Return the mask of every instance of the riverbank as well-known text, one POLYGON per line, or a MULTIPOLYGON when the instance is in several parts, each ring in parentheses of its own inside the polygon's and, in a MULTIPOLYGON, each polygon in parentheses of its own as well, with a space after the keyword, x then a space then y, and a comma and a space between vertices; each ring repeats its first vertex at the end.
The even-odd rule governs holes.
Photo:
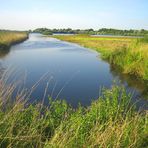
POLYGON ((27 32, 23 32, 9 31, 0 31, 0 50, 10 49, 8 48, 12 47, 10 46, 24 41, 28 38, 28 33, 27 32))
MULTIPOLYGON (((130 147, 146 147, 148 144, 148 121, 148 111, 143 109, 143 105, 147 105, 147 103, 140 105, 140 110, 136 109, 137 105, 135 102, 140 101, 130 97, 133 95, 127 93, 124 87, 120 87, 115 85, 100 89, 97 88, 97 92, 100 95, 86 107, 79 105, 75 109, 72 103, 69 106, 68 102, 73 102, 78 98, 75 94, 81 94, 81 91, 84 91, 85 95, 80 103, 84 103, 84 99, 88 101, 88 95, 90 95, 95 87, 89 83, 85 83, 85 81, 89 82, 89 76, 94 77, 93 75, 96 71, 89 73, 89 67, 93 67, 94 63, 88 67, 88 58, 82 60, 83 56, 89 57, 88 50, 71 44, 51 39, 37 35, 38 37, 33 36, 30 34, 29 40, 17 46, 10 48, 15 50, 14 54, 9 54, 3 61, 7 62, 7 58, 11 55, 14 55, 10 57, 16 62, 9 60, 9 62, 14 68, 19 62, 19 68, 23 68, 24 65, 30 66, 29 73, 33 73, 23 77, 23 71, 18 75, 17 71, 14 73, 8 72, 3 69, 2 70, 0 81, 0 147, 51 147, 55 148, 60 147, 75 147, 130 147), (86 65, 86 70, 78 80, 74 79, 77 87, 73 88, 74 92, 71 96, 69 94, 70 101, 66 97, 56 96, 59 95, 59 88, 56 92, 57 83, 52 84, 52 78, 44 73, 50 69, 52 72, 52 66, 47 65, 53 63, 53 67, 56 75, 59 72, 59 76, 65 75, 61 79, 66 83, 70 74, 65 71, 61 74, 59 71, 59 67, 64 65, 61 70, 67 69, 69 72, 71 67, 73 67, 81 62, 85 64, 77 69, 81 69, 86 65), (78 51, 70 54, 65 53, 65 54, 60 61, 58 61, 63 54, 63 49, 69 50, 69 48, 78 51), (49 49, 57 52, 59 48, 59 54, 49 54, 49 49), (36 76, 39 69, 44 75, 37 77, 36 76), (74 62, 77 58, 77 63, 66 65, 66 63, 74 62), (33 91, 37 91, 37 95, 32 98, 33 91), (53 98, 59 98, 54 101, 47 96, 49 95, 53 98), (29 83, 33 80, 34 83, 28 86, 27 80, 29 83), (90 87, 87 89, 81 89, 86 85, 90 87), (43 90, 37 89, 40 84, 43 90), (60 66, 54 66, 57 65, 56 60, 60 63, 60 66), (61 63, 63 59, 67 59, 64 63, 61 63), (52 93, 47 89, 51 87, 52 93), (64 97, 67 101, 59 99, 64 97), (41 65, 46 65, 47 69, 44 70, 45 66, 41 65), (42 59, 40 55, 44 55, 42 59), (41 83, 43 79, 45 83, 41 83), (133 105, 132 100, 135 100, 133 105), (33 65, 34 62, 37 65, 33 65), (28 76, 30 79, 26 79, 28 76), (87 77, 84 80, 83 77, 87 77), (80 62, 78 59, 79 56, 80 62)), ((98 81, 97 79, 92 79, 91 77, 90 81, 94 83, 98 81)), ((98 61, 96 52, 92 57, 98 61)), ((60 85, 60 89, 66 89, 60 85)), ((67 93, 71 91, 73 89, 68 89, 67 93)), ((28 71, 25 66, 24 69, 28 71)), ((92 96, 91 100, 95 98, 92 96)), ((97 69, 98 65, 94 68, 97 69)), ((100 68, 99 71, 103 71, 100 68)), ((105 76, 106 70, 103 76, 105 76)))
POLYGON ((97 37, 85 35, 79 35, 61 36, 63 35, 57 36, 56 34, 55 38, 65 41, 76 43, 82 46, 93 49, 101 53, 102 54, 102 58, 108 60, 110 64, 112 64, 118 66, 122 73, 127 74, 133 75, 143 80, 148 80, 148 44, 147 39, 140 39, 121 37, 120 38, 116 37, 97 37))
POLYGON ((126 93, 124 88, 122 87, 113 86, 111 89, 103 89, 98 100, 92 102, 92 104, 88 107, 79 106, 77 109, 74 109, 64 101, 60 100, 52 101, 54 100, 49 99, 49 103, 46 107, 42 104, 32 105, 26 105, 26 100, 28 100, 28 95, 23 90, 18 93, 16 97, 16 101, 12 102, 11 98, 12 94, 16 87, 12 85, 7 86, 1 82, 0 89, 1 94, 0 103, 0 147, 54 147, 59 147, 63 148, 68 147, 93 147, 138 147, 136 148, 146 147, 148 144, 148 111, 137 112, 134 105, 130 103, 131 99, 131 95, 126 93))

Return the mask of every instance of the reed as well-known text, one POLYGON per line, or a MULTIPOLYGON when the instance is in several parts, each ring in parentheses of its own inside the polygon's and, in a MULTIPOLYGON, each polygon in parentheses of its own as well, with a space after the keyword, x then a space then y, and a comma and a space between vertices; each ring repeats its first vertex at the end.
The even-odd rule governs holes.
POLYGON ((7 49, 12 45, 23 41, 28 38, 28 33, 27 32, 23 32, 9 31, 0 31, 0 49, 7 49))

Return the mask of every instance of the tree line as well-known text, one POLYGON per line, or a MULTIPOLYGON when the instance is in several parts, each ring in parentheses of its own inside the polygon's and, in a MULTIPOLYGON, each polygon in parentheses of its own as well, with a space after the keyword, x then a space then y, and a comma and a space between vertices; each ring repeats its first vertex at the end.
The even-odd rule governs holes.
POLYGON ((43 35, 50 35, 58 33, 63 34, 81 34, 96 35, 115 35, 130 36, 143 36, 148 35, 148 30, 143 29, 139 30, 129 29, 131 30, 123 30, 107 28, 103 28, 98 30, 90 29, 84 29, 86 30, 78 29, 73 29, 69 28, 65 29, 54 29, 42 28, 38 28, 34 30, 33 31, 33 32, 45 34, 43 35))

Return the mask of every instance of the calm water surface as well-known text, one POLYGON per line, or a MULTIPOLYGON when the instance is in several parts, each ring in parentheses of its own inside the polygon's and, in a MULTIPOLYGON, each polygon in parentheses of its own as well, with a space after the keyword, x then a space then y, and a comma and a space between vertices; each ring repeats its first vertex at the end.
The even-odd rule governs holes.
POLYGON ((92 102, 90 101, 98 98, 100 89, 101 87, 105 87, 110 88, 114 80, 121 83, 125 85, 128 92, 129 91, 134 92, 135 98, 137 98, 132 101, 138 101, 138 107, 147 108, 147 100, 142 96, 147 96, 147 90, 146 86, 142 83, 135 79, 132 79, 126 76, 121 75, 118 71, 111 67, 107 62, 103 61, 99 58, 99 54, 89 49, 82 47, 78 45, 66 42, 61 41, 54 38, 48 38, 39 34, 30 34, 29 39, 22 43, 16 45, 12 47, 8 53, 1 53, 0 60, 1 71, 7 69, 11 71, 15 68, 15 72, 10 77, 11 81, 16 81, 21 79, 24 86, 29 89, 38 81, 40 80, 39 84, 32 94, 30 100, 31 102, 43 100, 41 99, 44 98, 45 90, 47 90, 45 101, 45 105, 48 100, 48 96, 51 96, 53 98, 64 99, 73 106, 76 107, 80 103, 83 105, 88 105, 92 102))

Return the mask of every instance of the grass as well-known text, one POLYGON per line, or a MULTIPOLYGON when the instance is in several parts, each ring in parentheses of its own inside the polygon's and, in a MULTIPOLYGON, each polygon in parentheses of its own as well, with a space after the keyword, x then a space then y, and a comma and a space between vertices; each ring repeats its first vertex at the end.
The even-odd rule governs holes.
MULTIPOLYGON (((102 89, 100 96, 97 100, 92 102, 90 106, 84 107, 80 105, 77 109, 72 108, 66 101, 62 100, 53 100, 49 98, 49 104, 44 105, 39 103, 34 105, 26 103, 29 98, 30 92, 25 89, 18 92, 16 97, 13 99, 13 93, 16 92, 16 84, 6 84, 7 78, 2 75, 0 82, 0 147, 12 147, 16 148, 23 147, 32 148, 30 147, 61 148, 79 148, 84 147, 97 148, 95 147, 106 148, 114 147, 118 148, 122 147, 145 148, 148 146, 148 114, 147 110, 143 111, 137 111, 135 105, 131 103, 131 94, 127 94, 124 87, 120 87, 113 85, 111 89, 102 89)), ((132 46, 133 39, 117 39, 115 40, 111 38, 107 39, 97 39, 96 44, 100 41, 104 46, 101 51, 105 57, 105 51, 108 51, 109 44, 105 44, 110 41, 110 45, 115 44, 117 40, 117 45, 120 45, 119 42, 132 46)), ((139 46, 146 44, 145 41, 146 40, 135 43, 139 46)), ((84 39, 83 43, 86 47, 87 42, 89 41, 90 37, 84 37, 89 39, 84 39)), ((7 42, 2 42, 9 45, 15 42, 7 42)), ((110 49, 112 54, 117 51, 113 49, 110 49)), ((128 49, 123 49, 126 56, 126 50, 128 49)), ((79 38, 85 38, 83 37, 79 36, 79 38)), ((96 42, 92 39, 93 43, 96 42)))
POLYGON ((0 31, 0 49, 2 50, 3 49, 7 49, 12 45, 20 42, 23 41, 28 38, 28 36, 27 32, 23 32, 9 31, 0 31))
POLYGON ((64 36, 63 36, 59 35, 61 36, 53 36, 58 39, 70 42, 77 43, 85 47, 90 48, 102 53, 102 58, 107 60, 112 64, 117 66, 121 69, 122 73, 127 74, 134 75, 139 78, 144 80, 148 80, 148 42, 147 37, 140 39, 124 37, 97 37, 85 35, 64 36))
POLYGON ((146 111, 139 112, 135 109, 135 105, 131 103, 131 95, 126 93, 125 89, 123 87, 119 87, 115 85, 110 89, 103 89, 98 100, 92 102, 91 106, 85 107, 80 106, 76 109, 73 108, 63 100, 55 100, 49 99, 49 103, 44 106, 42 104, 30 105, 25 101, 29 99, 28 94, 25 90, 18 92, 15 101, 12 97, 15 90, 16 86, 12 84, 7 85, 4 81, 7 78, 3 77, 0 81, 0 147, 12 147, 16 148, 23 147, 36 147, 43 148, 41 147, 50 148, 75 148, 88 147, 92 148, 101 147, 99 148, 114 147, 118 148, 122 147, 145 148, 148 146, 148 112, 146 111))

